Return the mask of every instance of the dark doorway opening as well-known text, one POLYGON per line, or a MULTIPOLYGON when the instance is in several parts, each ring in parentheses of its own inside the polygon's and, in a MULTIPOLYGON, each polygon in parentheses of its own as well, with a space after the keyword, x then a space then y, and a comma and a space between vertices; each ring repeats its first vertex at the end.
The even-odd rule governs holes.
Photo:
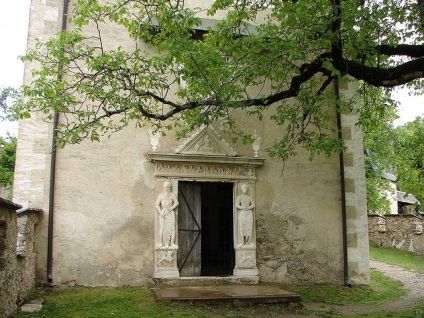
POLYGON ((233 240, 233 185, 230 183, 202 183, 202 223, 202 261, 201 276, 226 275, 232 274, 234 267, 234 262, 235 256, 233 240))
POLYGON ((221 182, 195 182, 179 181, 179 201, 180 203, 178 217, 179 226, 178 243, 179 247, 177 263, 181 276, 221 276, 232 275, 235 263, 235 256, 233 238, 233 184, 221 182))

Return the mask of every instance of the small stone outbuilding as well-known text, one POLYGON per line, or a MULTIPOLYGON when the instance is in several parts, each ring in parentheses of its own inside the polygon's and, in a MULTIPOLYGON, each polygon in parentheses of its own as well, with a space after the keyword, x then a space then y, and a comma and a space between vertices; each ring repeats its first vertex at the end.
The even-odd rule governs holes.
POLYGON ((419 216, 419 213, 421 204, 416 198, 413 194, 408 194, 404 192, 400 191, 397 191, 397 195, 398 211, 399 214, 408 215, 412 215, 419 216))

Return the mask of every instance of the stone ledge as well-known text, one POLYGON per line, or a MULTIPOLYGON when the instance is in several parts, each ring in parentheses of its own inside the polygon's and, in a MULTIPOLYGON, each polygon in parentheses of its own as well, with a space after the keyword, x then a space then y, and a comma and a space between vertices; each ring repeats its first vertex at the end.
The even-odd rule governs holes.
POLYGON ((34 299, 36 300, 32 300, 25 304, 21 306, 20 311, 23 312, 27 312, 31 313, 33 312, 37 312, 41 311, 42 307, 43 300, 41 299, 34 299))
POLYGON ((195 163, 208 164, 231 165, 238 165, 252 167, 258 167, 262 166, 265 160, 264 158, 246 157, 234 157, 217 155, 189 154, 162 153, 161 153, 147 153, 147 159, 152 162, 176 163, 180 165, 185 164, 195 163))

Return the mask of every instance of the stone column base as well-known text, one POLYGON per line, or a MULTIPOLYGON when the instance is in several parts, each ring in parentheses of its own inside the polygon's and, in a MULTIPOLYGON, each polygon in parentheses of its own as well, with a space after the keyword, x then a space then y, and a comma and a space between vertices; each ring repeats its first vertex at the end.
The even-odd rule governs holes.
POLYGON ((235 268, 233 272, 233 275, 236 277, 246 277, 255 276, 257 277, 259 273, 257 268, 253 269, 241 269, 235 268))
POLYGON ((155 263, 154 278, 180 278, 179 272, 177 266, 177 253, 178 247, 174 246, 170 247, 160 247, 155 250, 155 263))
POLYGON ((236 264, 233 273, 234 277, 239 277, 258 276, 258 270, 256 264, 256 245, 252 244, 247 245, 242 245, 236 248, 235 253, 236 251, 236 264))

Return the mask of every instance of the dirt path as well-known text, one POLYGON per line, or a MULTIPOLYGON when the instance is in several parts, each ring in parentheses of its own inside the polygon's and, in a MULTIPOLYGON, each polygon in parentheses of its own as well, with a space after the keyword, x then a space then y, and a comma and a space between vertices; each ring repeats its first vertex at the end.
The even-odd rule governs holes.
POLYGON ((419 302, 424 299, 424 275, 414 272, 408 271, 400 267, 375 261, 370 261, 371 268, 377 269, 393 279, 401 281, 407 291, 407 295, 399 300, 393 302, 377 305, 358 305, 338 306, 323 304, 306 304, 305 308, 317 311, 335 311, 341 315, 346 315, 365 314, 384 311, 398 311, 404 309, 411 309, 418 305, 419 302))

